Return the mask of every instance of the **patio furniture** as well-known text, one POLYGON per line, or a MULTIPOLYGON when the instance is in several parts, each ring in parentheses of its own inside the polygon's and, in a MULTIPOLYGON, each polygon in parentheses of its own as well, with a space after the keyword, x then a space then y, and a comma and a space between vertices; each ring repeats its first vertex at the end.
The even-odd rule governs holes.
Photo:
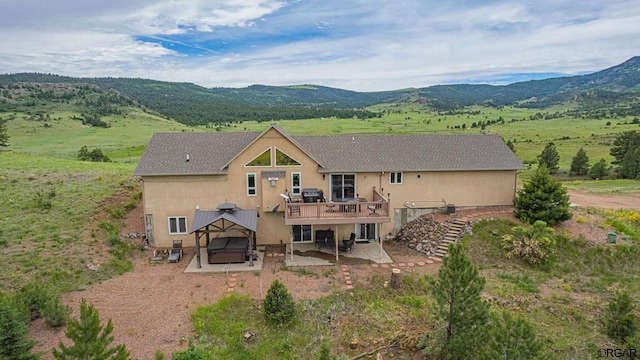
POLYGON ((338 246, 338 250, 344 252, 352 252, 356 241, 356 234, 351 232, 350 239, 343 239, 343 244, 338 246))
POLYGON ((152 263, 157 263, 162 262, 167 251, 165 250, 154 249, 152 257, 150 261, 152 263))
POLYGON ((182 240, 173 240, 173 245, 171 249, 169 249, 169 252, 167 260, 170 263, 176 263, 180 261, 183 255, 182 240))
POLYGON ((333 248, 335 248, 335 242, 334 231, 330 230, 317 230, 315 236, 316 234, 316 246, 320 249, 324 247, 333 248))
POLYGON ((249 239, 245 237, 219 237, 211 240, 207 246, 208 264, 244 263, 248 258, 248 251, 249 239))

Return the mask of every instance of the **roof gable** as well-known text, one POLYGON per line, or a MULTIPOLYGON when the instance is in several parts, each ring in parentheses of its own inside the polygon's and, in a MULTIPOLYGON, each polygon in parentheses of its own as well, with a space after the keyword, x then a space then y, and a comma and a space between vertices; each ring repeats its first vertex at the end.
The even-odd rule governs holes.
POLYGON ((498 135, 344 135, 322 136, 291 136, 278 125, 272 125, 262 133, 162 133, 154 134, 134 173, 141 176, 178 175, 199 175, 224 174, 229 164, 254 143, 270 131, 275 131, 293 143, 303 152, 320 165, 321 172, 370 172, 393 171, 459 171, 482 170, 520 170, 525 168, 523 164, 507 146, 498 135))

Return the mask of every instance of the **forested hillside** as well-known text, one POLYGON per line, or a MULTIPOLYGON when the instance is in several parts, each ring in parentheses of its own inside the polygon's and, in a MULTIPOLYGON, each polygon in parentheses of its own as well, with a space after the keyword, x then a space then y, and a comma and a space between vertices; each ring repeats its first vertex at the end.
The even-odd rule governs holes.
POLYGON ((521 82, 505 85, 474 85, 466 84, 438 85, 415 89, 408 89, 379 92, 358 92, 313 85, 277 86, 255 85, 242 88, 207 88, 190 83, 180 83, 128 78, 74 78, 55 75, 27 73, 0 75, 0 85, 8 86, 18 83, 62 83, 94 85, 105 91, 111 91, 132 100, 149 109, 189 125, 208 125, 248 121, 265 121, 331 117, 364 119, 381 116, 365 108, 373 105, 389 102, 414 102, 436 111, 455 111, 465 106, 478 105, 498 107, 508 105, 530 108, 545 108, 560 104, 575 116, 606 117, 640 115, 640 57, 635 57, 619 65, 592 74, 521 82))

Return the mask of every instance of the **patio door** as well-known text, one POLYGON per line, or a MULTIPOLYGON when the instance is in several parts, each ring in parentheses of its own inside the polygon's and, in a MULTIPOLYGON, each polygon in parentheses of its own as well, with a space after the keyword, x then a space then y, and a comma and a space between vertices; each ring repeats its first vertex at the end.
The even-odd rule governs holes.
POLYGON ((331 174, 331 201, 336 201, 337 199, 350 198, 352 199, 356 197, 355 188, 356 188, 355 179, 355 174, 331 174))
POLYGON ((357 241, 363 241, 361 242, 370 241, 375 241, 377 238, 377 226, 373 222, 369 224, 356 224, 355 228, 357 241))
POLYGON ((312 225, 292 225, 292 231, 293 241, 301 243, 309 242, 313 242, 313 229, 312 225))

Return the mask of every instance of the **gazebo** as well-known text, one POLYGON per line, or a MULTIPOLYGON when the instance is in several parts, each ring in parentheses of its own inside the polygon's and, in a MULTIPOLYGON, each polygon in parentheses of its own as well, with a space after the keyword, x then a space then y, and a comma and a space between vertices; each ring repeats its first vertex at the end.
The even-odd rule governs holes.
POLYGON ((224 203, 217 206, 217 210, 213 211, 206 211, 196 210, 190 233, 195 233, 197 268, 201 268, 200 241, 204 234, 207 248, 211 240, 211 233, 224 233, 228 231, 235 231, 243 233, 249 241, 249 258, 250 266, 253 266, 254 255, 253 251, 254 245, 254 238, 256 230, 258 213, 257 210, 245 210, 238 208, 234 203, 224 203))

